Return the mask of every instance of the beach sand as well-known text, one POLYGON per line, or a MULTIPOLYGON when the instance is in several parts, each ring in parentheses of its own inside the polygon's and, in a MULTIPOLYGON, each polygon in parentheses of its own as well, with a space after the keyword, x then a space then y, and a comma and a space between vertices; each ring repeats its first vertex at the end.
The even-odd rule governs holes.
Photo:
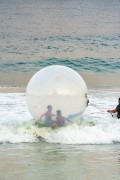
MULTIPOLYGON (((33 73, 25 73, 27 74, 19 73, 9 73, 3 74, 5 73, 0 73, 0 92, 10 93, 19 92, 25 92, 26 90, 27 85, 29 81, 32 77, 35 74, 33 73)), ((94 88, 92 89, 99 88, 119 88, 119 81, 120 73, 101 73, 103 74, 96 73, 98 74, 92 73, 85 73, 83 72, 79 74, 82 76, 86 83, 89 90, 89 88, 94 88)))

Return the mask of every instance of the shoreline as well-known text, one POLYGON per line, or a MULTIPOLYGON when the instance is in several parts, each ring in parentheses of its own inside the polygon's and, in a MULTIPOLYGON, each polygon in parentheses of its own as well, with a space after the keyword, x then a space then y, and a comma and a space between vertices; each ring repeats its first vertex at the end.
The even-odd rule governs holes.
MULTIPOLYGON (((10 86, 12 87, 8 86, 0 86, 0 93, 25 93, 26 91, 26 87, 14 87, 10 86)), ((105 90, 103 91, 107 90, 106 91, 108 90, 113 91, 120 91, 120 87, 116 87, 112 86, 114 87, 110 86, 100 86, 102 87, 98 86, 100 87, 88 87, 88 92, 92 90, 94 90, 98 91, 96 90, 100 91, 105 90)))
POLYGON ((0 88, 0 93, 25 93, 26 89, 26 87, 11 87, 3 86, 1 87, 0 88))
MULTIPOLYGON (((78 72, 82 77, 86 83, 88 90, 91 89, 120 89, 119 83, 119 79, 120 73, 102 73, 78 72)), ((0 73, 0 93, 25 93, 26 89, 28 83, 31 78, 35 73, 29 73, 23 74, 24 73, 19 73, 13 74, 15 73, 11 73, 3 74, 5 73, 0 73)))

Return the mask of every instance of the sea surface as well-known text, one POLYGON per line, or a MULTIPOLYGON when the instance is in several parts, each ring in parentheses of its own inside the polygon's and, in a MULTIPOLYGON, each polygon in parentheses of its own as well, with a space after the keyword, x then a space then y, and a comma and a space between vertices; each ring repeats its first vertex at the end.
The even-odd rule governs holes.
POLYGON ((117 73, 120 69, 120 1, 118 0, 79 0, 24 0, 0 0, 0 69, 0 73, 22 73, 23 76, 26 73, 33 73, 42 68, 49 65, 58 64, 65 65, 74 69, 80 72, 109 73, 117 73))
POLYGON ((116 119, 116 114, 112 115, 107 113, 107 109, 111 109, 116 107, 118 99, 120 96, 120 86, 119 82, 120 76, 120 0, 35 0, 0 0, 0 87, 9 88, 15 87, 19 88, 22 87, 26 88, 28 82, 34 73, 44 67, 57 64, 64 65, 72 68, 82 75, 86 82, 88 87, 88 95, 90 102, 82 117, 73 125, 54 130, 46 127, 39 127, 35 125, 35 121, 27 110, 25 93, 4 93, 0 93, 0 180, 31 180, 35 179, 46 180, 103 180, 120 179, 120 120, 116 119))
POLYGON ((89 89, 89 95, 90 103, 83 115, 76 123, 61 128, 53 129, 48 127, 44 127, 36 125, 34 120, 29 113, 26 104, 26 97, 24 93, 0 93, 0 161, 2 162, 0 166, 0 180, 16 180, 16 175, 18 175, 18 179, 28 180, 37 179, 72 179, 70 180, 79 179, 93 179, 109 179, 115 179, 119 180, 120 176, 120 120, 117 119, 116 114, 112 115, 107 113, 107 109, 111 109, 116 107, 117 101, 120 94, 120 89, 107 89, 101 90, 89 89))

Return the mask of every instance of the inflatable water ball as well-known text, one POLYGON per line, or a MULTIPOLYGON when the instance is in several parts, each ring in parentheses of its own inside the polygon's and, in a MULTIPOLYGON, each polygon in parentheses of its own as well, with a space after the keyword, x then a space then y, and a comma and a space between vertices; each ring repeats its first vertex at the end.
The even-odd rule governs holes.
POLYGON ((33 118, 46 126, 52 126, 52 124, 57 122, 58 121, 62 121, 57 124, 63 123, 66 124, 71 124, 69 123, 79 121, 80 117, 83 113, 87 105, 87 87, 82 77, 75 71, 65 66, 57 65, 53 65, 42 69, 35 74, 31 79, 28 84, 26 91, 26 97, 28 109, 33 118))

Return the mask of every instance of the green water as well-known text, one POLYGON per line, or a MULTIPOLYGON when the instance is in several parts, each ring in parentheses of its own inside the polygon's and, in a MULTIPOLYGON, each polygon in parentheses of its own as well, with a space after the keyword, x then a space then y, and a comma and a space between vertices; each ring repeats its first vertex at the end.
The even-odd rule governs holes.
POLYGON ((80 180, 104 180, 109 180, 113 179, 118 180, 120 179, 120 144, 106 145, 70 145, 50 144, 43 142, 31 144, 0 144, 0 180, 80 180))

